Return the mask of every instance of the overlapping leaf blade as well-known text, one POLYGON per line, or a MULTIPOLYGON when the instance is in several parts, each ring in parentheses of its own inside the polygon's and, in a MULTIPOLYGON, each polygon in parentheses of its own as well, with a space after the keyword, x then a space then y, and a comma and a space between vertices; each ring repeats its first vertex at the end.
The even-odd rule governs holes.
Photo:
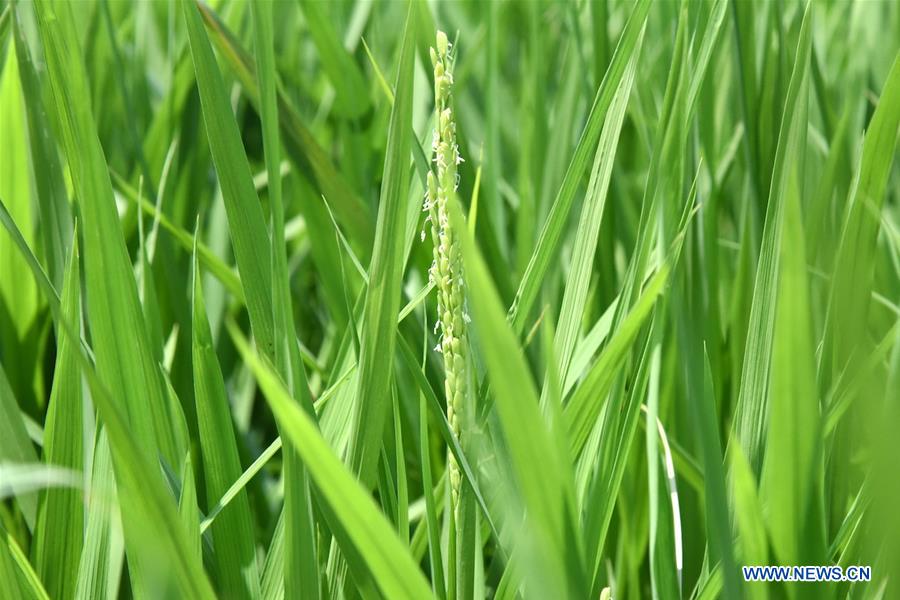
MULTIPOLYGON (((70 598, 74 596, 78 567, 82 550, 84 514, 81 490, 69 488, 47 489, 42 498, 38 516, 35 545, 36 568, 47 591, 54 597, 70 598)), ((80 369, 76 356, 80 349, 77 341, 62 335, 58 341, 57 357, 44 434, 44 463, 81 472, 84 460, 82 387, 80 369)), ((80 334, 81 312, 79 256, 75 244, 70 255, 62 295, 62 314, 68 322, 73 324, 76 334, 80 334)))
MULTIPOLYGON (((198 261, 195 254, 193 276, 192 315, 193 324, 192 343, 192 357, 197 417, 206 485, 206 497, 213 501, 221 497, 242 473, 223 377, 213 344, 205 309, 198 261)), ((212 525, 212 533, 216 551, 216 560, 219 586, 223 593, 235 598, 254 598, 259 596, 259 576, 256 564, 255 538, 249 504, 245 491, 241 491, 212 525)))
POLYGON ((383 593, 388 597, 416 599, 427 597, 430 593, 428 585, 412 558, 363 486, 359 483, 330 448, 317 429, 312 419, 297 406, 276 376, 240 339, 239 333, 234 332, 243 357, 250 365, 259 384, 290 442, 300 455, 322 499, 340 522, 354 550, 366 561, 365 565, 383 593))
POLYGON ((761 247, 752 297, 750 320, 735 416, 735 425, 739 440, 753 467, 758 471, 764 446, 765 425, 768 413, 767 392, 772 361, 771 357, 774 326, 779 257, 778 248, 782 228, 785 199, 789 182, 800 165, 800 158, 805 149, 806 123, 802 117, 806 112, 808 100, 809 60, 811 48, 811 3, 807 3, 785 105, 771 185, 761 247))
POLYGON ((375 244, 369 269, 369 284, 366 291, 361 338, 361 351, 355 410, 353 420, 353 435, 349 451, 349 465, 368 486, 374 482, 375 467, 390 403, 389 391, 396 332, 395 316, 399 309, 399 290, 404 267, 405 228, 406 222, 412 104, 412 82, 414 25, 411 9, 407 15, 396 83, 396 93, 389 126, 383 180, 381 188, 375 244))

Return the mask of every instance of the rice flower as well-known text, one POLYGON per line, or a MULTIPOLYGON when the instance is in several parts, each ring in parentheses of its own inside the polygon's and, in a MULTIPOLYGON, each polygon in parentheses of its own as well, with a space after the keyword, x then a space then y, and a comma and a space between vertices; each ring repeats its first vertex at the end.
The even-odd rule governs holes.
MULTIPOLYGON (((449 42, 445 33, 438 31, 435 48, 430 49, 434 71, 436 127, 433 139, 433 169, 428 172, 425 208, 429 215, 431 234, 434 245, 434 260, 429 274, 438 291, 438 319, 436 327, 440 329, 440 342, 437 349, 442 353, 444 360, 448 420, 457 438, 461 435, 460 416, 464 408, 468 382, 467 318, 465 310, 463 272, 459 244, 449 220, 448 205, 458 186, 457 166, 462 162, 456 142, 455 126, 451 104, 451 93, 453 81, 449 42)), ((455 513, 458 507, 460 475, 458 466, 452 454, 448 458, 448 470, 451 494, 451 505, 455 513)))

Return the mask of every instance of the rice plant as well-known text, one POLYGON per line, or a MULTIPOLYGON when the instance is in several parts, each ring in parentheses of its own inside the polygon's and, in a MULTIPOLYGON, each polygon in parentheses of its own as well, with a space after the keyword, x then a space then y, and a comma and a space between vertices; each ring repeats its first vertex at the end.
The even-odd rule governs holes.
POLYGON ((318 0, 0 0, 0 598, 496 598, 892 598, 900 596, 900 443, 900 168, 895 156, 900 130, 900 7, 889 0, 679 0, 322 2, 318 0))

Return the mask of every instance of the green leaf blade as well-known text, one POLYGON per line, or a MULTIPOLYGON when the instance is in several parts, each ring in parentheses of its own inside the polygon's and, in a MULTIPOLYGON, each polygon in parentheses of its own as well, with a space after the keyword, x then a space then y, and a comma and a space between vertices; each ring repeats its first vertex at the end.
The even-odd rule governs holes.
MULTIPOLYGON (((206 496, 212 501, 219 499, 242 473, 223 377, 213 344, 204 304, 198 261, 195 254, 194 265, 192 308, 193 333, 191 347, 197 416, 206 484, 206 496)), ((255 598, 259 596, 259 577, 256 564, 255 539, 252 520, 246 492, 242 489, 211 526, 216 553, 219 585, 222 592, 236 598, 255 598)))

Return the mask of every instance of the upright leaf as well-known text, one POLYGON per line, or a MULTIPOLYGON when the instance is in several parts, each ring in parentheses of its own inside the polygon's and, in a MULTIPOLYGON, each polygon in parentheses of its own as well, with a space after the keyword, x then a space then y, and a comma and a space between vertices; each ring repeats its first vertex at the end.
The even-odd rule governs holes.
POLYGON ((517 332, 521 332, 553 258, 558 251, 560 242, 579 183, 585 172, 591 153, 599 137, 610 106, 620 85, 627 66, 637 51, 638 40, 644 26, 651 3, 649 0, 640 0, 635 6, 629 18, 605 76, 597 91, 589 116, 548 217, 522 279, 509 313, 510 319, 517 332))
POLYGON ((228 218, 231 237, 251 320, 254 337, 267 356, 274 356, 274 342, 271 289, 272 277, 269 249, 270 243, 261 206, 253 185, 253 179, 226 89, 195 3, 191 0, 180 0, 188 34, 210 149, 217 173, 228 218))
POLYGON ((881 225, 880 215, 885 202, 885 192, 893 163, 900 124, 900 52, 894 60, 864 139, 859 166, 851 191, 837 253, 828 307, 828 319, 822 357, 823 380, 826 384, 841 373, 861 339, 861 332, 865 331, 872 291, 877 236, 881 225))
MULTIPOLYGON (((554 344, 558 363, 549 367, 554 370, 554 376, 564 381, 567 377, 570 364, 579 335, 591 277, 591 273, 618 142, 640 52, 642 36, 639 36, 631 58, 618 85, 601 132, 589 184, 573 246, 573 258, 564 292, 554 344)), ((546 384, 541 394, 544 399, 548 388, 546 384)))
POLYGON ((288 442, 294 446, 308 469, 321 499, 339 522, 353 548, 365 561, 366 566, 385 597, 414 600, 429 597, 430 589, 417 565, 399 539, 396 532, 375 504, 368 492, 342 463, 318 431, 313 420, 297 406, 276 376, 249 348, 238 332, 233 333, 242 356, 249 364, 269 404, 286 434, 288 442))
POLYGON ((477 333, 480 347, 491 381, 497 413, 509 455, 517 492, 525 509, 526 526, 516 540, 522 545, 526 564, 536 568, 526 570, 526 580, 538 593, 554 594, 566 589, 570 595, 582 595, 584 583, 578 538, 571 539, 574 525, 572 521, 574 502, 571 472, 542 417, 538 402, 538 394, 513 329, 504 318, 501 302, 484 263, 464 222, 456 200, 450 199, 451 223, 460 239, 472 312, 472 326, 477 333))
POLYGON ((51 280, 58 290, 62 287, 66 256, 69 251, 72 235, 72 221, 61 167, 40 91, 39 79, 18 18, 13 18, 13 25, 20 80, 25 101, 28 125, 30 157, 33 165, 41 165, 41 175, 34 178, 40 216, 42 248, 51 280))
POLYGON ((762 241, 753 292, 750 320, 735 416, 735 426, 741 446, 755 470, 759 469, 762 457, 768 408, 767 392, 771 367, 779 261, 778 244, 781 237, 785 199, 790 181, 802 164, 801 158, 806 146, 807 123, 804 117, 808 103, 809 66, 812 22, 812 3, 808 2, 804 13, 793 71, 787 95, 773 171, 762 241))
POLYGON ((186 453, 182 469, 181 492, 179 499, 179 513, 193 551, 194 556, 198 559, 202 559, 200 524, 199 509, 197 503, 197 496, 193 470, 190 453, 186 453))
MULTIPOLYGON (((286 263, 284 231, 284 213, 280 167, 281 159, 276 91, 277 85, 274 51, 273 18, 270 3, 252 3, 254 34, 257 55, 257 74, 259 81, 259 102, 263 125, 263 137, 271 212, 272 245, 271 254, 273 292, 274 358, 277 370, 287 385, 288 389, 311 416, 315 416, 305 371, 301 360, 294 330, 293 309, 290 291, 290 274, 286 263)), ((316 530, 312 515, 311 502, 307 473, 292 447, 284 451, 285 502, 284 507, 284 592, 290 597, 318 599, 320 589, 316 547, 316 530)))
MULTIPOLYGON (((34 223, 31 208, 31 192, 28 161, 25 106, 20 83, 16 46, 10 45, 5 60, 0 56, 0 127, 3 142, 0 146, 0 194, 13 220, 17 225, 29 247, 35 248, 34 223)), ((33 386, 34 360, 27 351, 28 333, 38 308, 35 282, 28 275, 28 267, 8 236, 0 236, 0 347, 11 386, 25 407, 33 402, 33 386)), ((9 13, 5 19, 9 23, 9 13)))
POLYGON ((90 483, 90 495, 87 499, 87 508, 83 544, 78 571, 75 598, 79 600, 97 599, 104 600, 118 597, 119 579, 121 575, 123 544, 118 513, 114 475, 106 429, 101 426, 95 438, 90 483))
POLYGON ((335 108, 338 113, 349 118, 357 118, 363 115, 369 106, 368 89, 357 64, 353 61, 352 57, 342 45, 334 28, 325 11, 331 5, 314 0, 302 0, 300 3, 307 21, 310 33, 317 48, 322 67, 335 89, 335 108))
POLYGON ((399 309, 399 292, 404 266, 404 235, 406 220, 409 171, 414 39, 414 22, 411 6, 407 13, 396 85, 396 98, 391 112, 373 255, 368 271, 369 277, 362 322, 360 364, 351 442, 348 462, 366 486, 374 484, 375 469, 385 423, 390 407, 390 384, 396 332, 396 315, 399 309))
POLYGON ((767 443, 762 480, 763 498, 768 508, 769 529, 775 554, 780 564, 819 564, 825 562, 825 532, 822 501, 824 462, 821 457, 822 421, 819 411, 819 395, 816 383, 815 352, 810 316, 808 310, 810 296, 808 287, 805 243, 800 210, 800 188, 796 176, 790 183, 785 199, 783 232, 780 244, 780 268, 773 347, 772 378, 767 443))
MULTIPOLYGON (((74 594, 83 541, 84 509, 81 490, 70 488, 51 488, 43 494, 39 508, 35 544, 35 556, 36 568, 48 592, 52 597, 71 598, 74 594)), ((81 374, 76 355, 80 350, 76 341, 62 334, 58 339, 56 363, 44 434, 44 463, 81 471, 84 461, 82 388, 81 374)), ((62 292, 62 314, 73 326, 76 334, 80 334, 81 315, 79 258, 77 244, 73 244, 62 292)))
POLYGON ((86 303, 98 373, 129 421, 133 437, 146 456, 156 458, 160 450, 170 464, 177 464, 164 389, 143 322, 132 270, 120 226, 104 155, 97 134, 89 101, 88 83, 69 4, 39 0, 35 5, 42 42, 53 92, 54 104, 83 221, 86 303))
MULTIPOLYGON (((138 444, 131 436, 131 431, 123 415, 97 375, 84 352, 78 355, 81 368, 88 381, 93 399, 108 431, 117 487, 123 508, 123 522, 126 526, 126 543, 129 553, 129 568, 133 584, 136 576, 150 577, 143 585, 145 589, 159 591, 166 581, 165 576, 170 575, 180 596, 209 600, 216 596, 179 516, 176 505, 164 481, 157 461, 146 458, 138 444), (141 544, 133 544, 134 539, 140 540, 141 544)), ((69 325, 64 323, 64 334, 74 336, 69 325)))
POLYGON ((50 598, 26 556, 14 538, 4 527, 0 524, 0 576, 3 582, 4 591, 14 598, 26 600, 49 600, 50 598))
MULTIPOLYGON (((193 377, 197 417, 206 486, 206 496, 210 502, 219 499, 242 473, 228 399, 226 393, 222 374, 212 341, 204 303, 198 260, 194 254, 192 316, 193 329, 192 346, 193 377)), ((220 590, 231 598, 255 598, 259 596, 259 578, 256 561, 255 540, 251 515, 246 492, 242 490, 221 513, 211 527, 216 553, 217 574, 220 590)))
MULTIPOLYGON (((15 463, 37 463, 37 456, 27 433, 20 409, 2 364, 0 364, 0 461, 15 463)), ((17 502, 29 529, 33 529, 37 511, 37 495, 32 493, 22 495, 17 497, 17 502)))

